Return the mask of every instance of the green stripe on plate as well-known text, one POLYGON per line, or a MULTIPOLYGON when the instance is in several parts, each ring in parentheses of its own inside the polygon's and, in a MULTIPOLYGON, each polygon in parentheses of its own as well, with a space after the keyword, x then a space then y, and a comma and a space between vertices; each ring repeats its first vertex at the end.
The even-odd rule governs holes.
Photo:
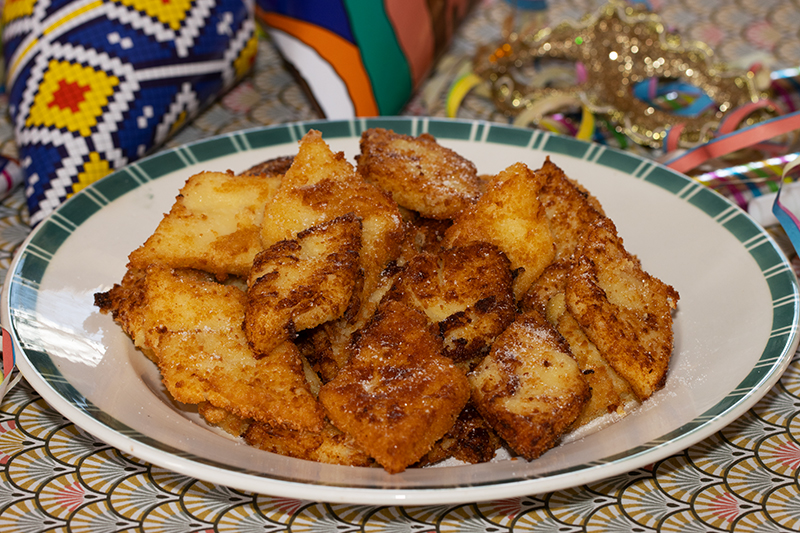
POLYGON ((621 171, 628 174, 632 174, 638 168, 641 163, 641 159, 637 157, 611 149, 606 149, 595 162, 601 165, 621 171))
POLYGON ((460 140, 469 140, 472 132, 472 123, 462 122, 453 122, 437 120, 430 120, 427 124, 427 132, 437 138, 460 140))
POLYGON ((227 137, 219 137, 205 141, 201 141, 188 146, 187 148, 191 153, 197 162, 202 162, 225 156, 230 154, 239 152, 239 147, 235 144, 231 138, 227 137))
POLYGON ((97 182, 92 186, 105 198, 112 201, 135 189, 140 186, 140 182, 129 172, 116 172, 108 177, 97 182))
POLYGON ((513 129, 511 128, 499 127, 492 125, 486 137, 486 142, 523 147, 528 146, 533 135, 533 130, 513 129))
POLYGON ((170 173, 176 171, 186 168, 186 162, 174 151, 167 151, 142 160, 134 165, 139 167, 143 174, 149 178, 154 179, 170 173))
POLYGON ((103 206, 93 199, 87 189, 87 193, 82 195, 74 195, 69 201, 64 203, 56 213, 61 216, 76 226, 79 226, 95 213, 99 211, 103 206))
POLYGON ((682 179, 678 179, 676 175, 673 171, 660 167, 656 167, 647 174, 644 180, 668 191, 677 196, 686 186, 686 181, 682 179))
MULTIPOLYGON (((20 259, 17 268, 18 277, 23 278, 30 284, 37 284, 41 282, 44 273, 49 263, 49 261, 40 256, 30 253, 25 253, 20 259)), ((35 301, 25 301, 15 300, 15 307, 34 309, 35 301)), ((21 297, 21 294, 16 295, 21 297)))
POLYGON ((295 142, 288 127, 277 127, 252 130, 244 132, 244 136, 246 137, 249 144, 253 149, 263 148, 265 147, 295 142))
POLYGON ((697 207, 712 218, 716 218, 721 213, 730 207, 730 203, 717 193, 709 189, 704 188, 687 200, 689 203, 697 207))
POLYGON ((42 226, 36 234, 32 237, 30 243, 52 254, 63 244, 66 239, 70 236, 71 232, 61 225, 57 224, 48 218, 42 224, 42 226))
POLYGON ((793 290, 795 282, 794 275, 788 271, 786 271, 778 275, 774 275, 766 278, 766 281, 773 296, 776 295, 788 294, 793 290))
POLYGON ((302 138, 310 129, 321 131, 323 139, 344 138, 350 137, 356 135, 355 126, 352 121, 335 121, 331 122, 325 121, 312 121, 304 123, 298 132, 302 138))
POLYGON ((374 118, 369 118, 363 121, 363 128, 360 127, 359 135, 364 130, 372 128, 381 128, 391 130, 399 134, 410 135, 414 135, 413 127, 414 121, 397 117, 378 117, 374 118))
POLYGON ((571 138, 553 135, 547 139, 543 149, 545 151, 557 153, 566 155, 580 159, 582 159, 591 145, 589 143, 571 138))
MULTIPOLYGON (((726 220, 722 225, 727 229, 741 241, 745 242, 751 239, 764 230, 758 227, 754 221, 745 215, 743 211, 738 210, 738 215, 726 220)), ((771 255, 770 265, 780 261, 780 258, 775 254, 774 250, 770 245, 771 255)), ((750 252, 755 256, 755 250, 750 252)), ((763 262, 759 262, 760 265, 764 266, 763 262)))

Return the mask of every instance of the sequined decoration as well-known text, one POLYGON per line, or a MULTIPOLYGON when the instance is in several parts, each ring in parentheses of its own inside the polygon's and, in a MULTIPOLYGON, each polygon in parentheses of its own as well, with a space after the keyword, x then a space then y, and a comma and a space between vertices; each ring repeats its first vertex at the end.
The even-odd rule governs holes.
MULTIPOLYGON (((658 15, 616 0, 612 0, 593 14, 577 22, 565 22, 557 26, 528 33, 510 33, 505 42, 486 53, 477 53, 474 72, 491 83, 492 97, 496 105, 509 116, 532 111, 535 119, 554 107, 540 104, 546 100, 581 106, 609 119, 618 131, 640 144, 654 148, 661 147, 672 127, 680 131, 678 147, 690 147, 707 141, 728 111, 765 99, 766 86, 756 72, 735 70, 715 61, 711 49, 701 42, 689 41, 667 31, 658 15), (652 86, 671 84, 690 89, 700 97, 706 96, 710 104, 697 113, 677 113, 667 105, 654 105, 654 99, 636 97, 641 92, 653 94, 652 86), (564 83, 557 86, 538 87, 524 80, 523 70, 535 63, 547 60, 574 62, 577 74, 574 83, 564 83)), ((770 117, 775 111, 767 106, 755 113, 770 117)))

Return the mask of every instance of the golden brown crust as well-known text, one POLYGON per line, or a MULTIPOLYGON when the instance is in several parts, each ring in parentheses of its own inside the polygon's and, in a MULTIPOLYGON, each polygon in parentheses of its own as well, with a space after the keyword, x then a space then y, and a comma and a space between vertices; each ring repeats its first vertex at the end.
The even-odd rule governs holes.
POLYGON ((145 270, 128 268, 120 283, 115 285, 106 292, 99 292, 94 295, 94 303, 102 312, 111 314, 114 321, 120 325, 125 333, 130 336, 136 347, 146 352, 147 356, 155 362, 154 355, 151 350, 147 347, 144 335, 150 326, 146 323, 148 316, 145 312, 145 299, 144 288, 145 270))
POLYGON ((412 258, 399 275, 394 285, 384 298, 403 302, 424 312, 444 341, 444 354, 455 362, 462 363, 477 360, 486 354, 495 338, 514 320, 516 309, 512 288, 512 278, 508 260, 495 246, 482 242, 475 242, 442 251, 437 255, 421 253, 412 258))
POLYGON ((547 158, 542 168, 537 172, 544 177, 544 183, 541 189, 539 197, 544 207, 556 247, 556 260, 567 261, 571 259, 583 236, 591 224, 603 216, 599 202, 584 189, 565 175, 563 171, 547 158))
POLYGON ((544 208, 537 197, 543 180, 522 163, 516 163, 498 174, 476 204, 462 212, 445 234, 443 245, 449 247, 480 241, 491 243, 496 246, 507 256, 516 275, 514 282, 514 292, 517 299, 521 298, 530 286, 555 257, 555 247, 544 208))
POLYGON ((247 169, 239 174, 241 176, 258 176, 281 177, 287 172, 294 160, 294 156, 281 156, 262 162, 247 169))
POLYGON ((637 258, 627 253, 597 199, 548 159, 536 173, 520 162, 493 176, 477 176, 473 165, 426 135, 415 138, 383 130, 365 131, 357 170, 312 130, 300 141, 298 155, 272 159, 239 174, 205 172, 191 177, 153 235, 133 254, 122 282, 95 296, 96 306, 113 317, 141 350, 158 365, 168 393, 178 402, 195 403, 204 420, 264 450, 314 461, 353 466, 382 466, 390 474, 452 458, 469 463, 490 461, 503 440, 518 454, 531 460, 553 446, 564 432, 646 396, 663 384, 672 348, 671 313, 679 297, 675 290, 643 272, 637 258))
POLYGON ((320 390, 319 398, 334 425, 352 437, 356 443, 390 473, 400 472, 416 462, 450 429, 469 398, 469 385, 464 374, 441 354, 441 340, 428 331, 426 318, 422 313, 398 302, 390 301, 381 307, 354 343, 352 356, 343 370, 320 390))
POLYGON ((285 343, 264 358, 257 360, 248 346, 242 327, 244 317, 245 293, 239 289, 212 281, 193 271, 176 271, 160 265, 148 267, 144 283, 144 305, 142 309, 147 327, 140 335, 156 356, 163 381, 171 396, 180 402, 191 404, 206 402, 243 419, 253 419, 274 424, 284 424, 288 427, 317 429, 322 426, 323 414, 306 381, 298 350, 290 343, 285 343))
POLYGON ((565 297, 566 283, 573 266, 570 260, 560 260, 551 264, 529 290, 522 302, 522 309, 539 311, 549 321, 566 340, 577 363, 592 391, 591 398, 573 425, 577 428, 609 413, 625 414, 624 406, 636 400, 628 383, 617 374, 604 359, 596 347, 586 336, 582 328, 566 308, 565 297))
POLYGON ((529 289, 520 301, 520 306, 523 311, 530 311, 535 310, 544 316, 546 313, 547 305, 551 298, 564 292, 568 275, 572 268, 572 262, 563 260, 561 261, 555 261, 548 266, 537 280, 529 289))
POLYGON ((475 201, 480 194, 480 185, 474 164, 453 151, 442 146, 428 133, 414 137, 379 128, 363 131, 360 143, 361 153, 358 159, 358 172, 367 180, 387 191, 400 206, 418 212, 423 216, 438 219, 452 218, 475 201))
POLYGON ((294 238, 296 234, 310 227, 348 213, 353 213, 362 220, 362 242, 360 256, 360 265, 365 274, 361 297, 368 297, 376 288, 381 272, 399 253, 404 231, 402 218, 396 205, 388 195, 373 185, 365 182, 341 153, 334 153, 322 139, 320 132, 311 129, 302 139, 292 165, 282 179, 280 188, 273 198, 266 203, 261 237, 264 248, 281 241, 294 238))
POLYGON ((240 177, 218 172, 202 172, 188 179, 168 214, 164 217, 155 231, 142 246, 130 254, 129 259, 131 268, 142 270, 152 263, 162 263, 174 268, 191 268, 212 273, 222 280, 229 275, 246 276, 256 254, 262 249, 260 233, 263 217, 263 206, 277 191, 281 179, 258 176, 240 177))
POLYGON ((252 423, 244 434, 245 441, 250 445, 266 451, 290 457, 331 464, 368 467, 373 465, 374 461, 354 445, 351 438, 328 423, 319 431, 300 431, 259 423, 252 423))
POLYGON ((475 408, 472 402, 468 402, 459 415, 454 425, 415 466, 428 466, 452 458, 467 463, 476 464, 490 461, 502 446, 502 441, 475 408))
POLYGON ((520 316, 495 342, 490 353, 469 376, 474 404, 484 418, 515 452, 527 459, 532 460, 551 448, 579 416, 591 393, 565 341, 539 313, 534 311, 520 316))
POLYGON ((202 416, 205 421, 212 425, 218 427, 228 433, 237 437, 242 436, 252 421, 237 416, 224 409, 219 408, 206 401, 197 404, 198 413, 202 416))
POLYGON ((442 249, 442 242, 446 231, 452 224, 452 220, 448 219, 440 220, 416 216, 412 216, 407 222, 405 236, 403 242, 400 256, 402 260, 407 261, 419 253, 427 253, 438 254, 442 249))
POLYGON ((676 290, 642 270, 639 260, 626 251, 613 223, 604 217, 592 225, 586 235, 577 260, 568 280, 565 293, 567 307, 608 362, 631 386, 639 400, 644 400, 664 386, 673 348, 672 317, 671 312, 676 307, 679 296, 676 290))
POLYGON ((577 428, 610 413, 625 415, 628 408, 637 404, 635 396, 629 384, 610 366, 587 336, 577 321, 566 309, 564 293, 560 293, 550 300, 547 307, 547 317, 569 344, 572 353, 592 391, 592 396, 573 425, 577 428))
POLYGON ((346 311, 351 302, 361 274, 359 266, 359 252, 361 245, 361 221, 352 212, 300 232, 295 239, 278 242, 255 256, 248 278, 247 303, 244 326, 250 346, 258 356, 265 355, 282 342, 294 338, 295 332, 316 327, 320 324, 340 318, 346 311))
POLYGON ((369 321, 385 295, 392 286, 400 271, 394 264, 390 263, 380 276, 377 287, 369 297, 359 300, 358 308, 341 319, 325 323, 310 331, 303 341, 304 352, 312 366, 319 375, 323 382, 327 382, 333 379, 345 365, 350 357, 349 347, 353 338, 369 321))

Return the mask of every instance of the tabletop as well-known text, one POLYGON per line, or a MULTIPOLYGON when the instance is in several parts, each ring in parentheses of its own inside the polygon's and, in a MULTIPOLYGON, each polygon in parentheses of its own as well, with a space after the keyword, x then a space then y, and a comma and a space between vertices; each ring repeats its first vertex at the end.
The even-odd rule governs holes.
MULTIPOLYGON (((349 505, 291 499, 240 491, 180 475, 148 463, 95 439, 53 410, 24 379, 9 391, 0 406, 0 530, 5 532, 66 531, 410 531, 790 531, 800 529, 800 359, 796 354, 782 378, 751 410, 723 430, 677 454, 647 466, 607 480, 551 493, 473 503, 419 507, 349 505)), ((724 62, 750 55, 768 61, 774 69, 800 66, 800 3, 796 0, 744 0, 726 1, 652 0, 648 5, 683 35, 706 42, 724 62)), ((261 37, 253 72, 166 143, 167 148, 219 134, 259 126, 320 118, 296 79, 285 67, 269 38, 261 37)), ((484 0, 474 8, 423 85, 404 109, 403 115, 445 116, 447 86, 453 80, 454 66, 473 56, 479 45, 498 41, 510 7, 502 1, 484 0)), ((0 274, 4 275, 15 252, 30 230, 23 191, 19 186, 0 203, 0 274)), ((509 119, 481 94, 469 94, 459 106, 457 117, 508 123, 509 119)), ((546 14, 550 23, 579 17, 601 5, 595 0, 551 1, 546 14)), ((0 95, 0 154, 15 157, 16 150, 5 97, 0 95)), ((790 246, 784 250, 794 260, 790 246)))

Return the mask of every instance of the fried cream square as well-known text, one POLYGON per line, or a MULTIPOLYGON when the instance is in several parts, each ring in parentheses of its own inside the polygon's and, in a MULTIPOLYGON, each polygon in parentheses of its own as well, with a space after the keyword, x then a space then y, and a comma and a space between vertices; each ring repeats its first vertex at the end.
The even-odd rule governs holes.
POLYGON ((507 256, 516 275, 514 282, 514 292, 516 300, 521 297, 555 257, 555 247, 545 210, 538 197, 544 179, 521 163, 516 163, 502 171, 494 178, 478 201, 459 215, 451 227, 446 230, 443 244, 446 248, 478 241, 488 242, 496 246, 507 256))
POLYGON ((310 130, 300 141, 298 151, 291 166, 282 178, 280 187, 275 195, 266 205, 261 232, 262 243, 265 248, 283 240, 290 240, 303 230, 348 213, 353 213, 362 220, 362 242, 359 261, 364 273, 363 297, 368 297, 376 287, 381 272, 399 253, 404 231, 402 218, 396 204, 388 194, 362 179, 341 152, 333 152, 323 140, 320 131, 310 130))
POLYGON ((161 266, 154 266, 147 270, 144 292, 151 325, 152 348, 156 355, 163 382, 171 396, 179 402, 191 404, 207 402, 242 419, 251 419, 301 429, 321 429, 324 415, 306 380, 298 349, 290 342, 283 343, 266 357, 257 360, 249 347, 242 328, 245 308, 245 294, 241 289, 161 266))
POLYGON ((429 331, 427 319, 424 314, 399 302, 390 301, 380 307, 371 321, 354 340, 350 361, 333 380, 322 386, 319 399, 332 423, 353 438, 356 444, 390 473, 401 472, 424 456, 441 437, 450 430, 469 398, 469 386, 465 374, 443 355, 441 340, 429 331))
POLYGON ((227 304, 222 313, 210 313, 196 304, 194 292, 186 290, 170 291, 164 287, 173 282, 182 289, 194 284, 212 283, 211 287, 216 287, 213 276, 205 272, 189 269, 172 269, 162 264, 154 264, 144 270, 128 269, 120 285, 116 284, 108 292, 95 294, 95 304, 104 312, 111 312, 114 319, 132 339, 135 346, 143 351, 148 357, 157 362, 157 355, 153 350, 157 346, 162 332, 169 330, 182 330, 196 327, 218 331, 236 326, 236 321, 230 322, 230 307, 239 308, 244 294, 241 290, 224 289, 229 297, 220 300, 221 305, 227 304))
POLYGON ((485 355, 494 340, 515 318, 516 308, 512 285, 513 281, 509 261, 495 246, 484 242, 475 242, 441 251, 437 254, 420 253, 413 257, 401 272, 393 286, 385 298, 400 301, 424 312, 444 340, 444 354, 457 363, 468 363, 485 355))
POLYGON ((544 178, 543 185, 539 193, 539 198, 545 210, 556 248, 555 260, 565 261, 571 259, 582 239, 583 235, 591 224, 603 216, 603 210, 598 200, 581 186, 567 176, 558 166, 551 162, 549 156, 538 173, 544 178))
POLYGON ((529 460, 535 459, 555 445, 560 437, 576 420, 590 397, 591 391, 566 343, 548 321, 534 310, 519 316, 495 342, 490 353, 469 376, 475 407, 498 434, 516 453, 529 460))
POLYGON ((439 144, 433 136, 425 134, 415 137, 380 128, 374 128, 363 131, 360 142, 360 154, 357 161, 359 173, 367 180, 388 191, 400 206, 418 212, 423 216, 438 219, 452 218, 476 201, 480 194, 480 185, 475 164, 453 151, 439 144))
POLYGON ((574 424, 576 428, 585 425, 594 420, 610 413, 626 414, 628 408, 634 406, 637 402, 630 386, 608 363, 596 347, 588 338, 580 325, 566 308, 565 295, 566 283, 573 266, 571 260, 560 260, 550 265, 529 290, 522 302, 523 309, 539 311, 552 324, 568 343, 571 351, 592 390, 591 398, 574 424))
POLYGON ((378 285, 369 297, 359 299, 358 305, 348 309, 347 313, 340 319, 322 324, 318 327, 298 335, 297 343, 324 383, 333 379, 346 364, 350 356, 349 348, 352 340, 371 318, 386 294, 390 289, 398 274, 396 267, 392 264, 382 272, 378 285))
POLYGON ((347 309, 360 280, 359 253, 361 246, 361 219, 350 213, 301 231, 295 239, 281 241, 261 252, 255 257, 248 279, 247 302, 244 325, 247 338, 251 348, 259 356, 267 354, 280 343, 294 338, 295 333, 341 317, 347 309))
POLYGON ((174 268, 191 268, 209 272, 222 279, 230 275, 246 277, 255 256, 262 249, 260 234, 265 203, 276 193, 281 178, 258 176, 234 176, 228 173, 214 172, 202 172, 189 178, 181 190, 169 213, 165 215, 152 235, 138 248, 129 255, 131 268, 144 269, 152 263, 162 263, 174 268))
POLYGON ((256 176, 281 177, 287 172, 294 160, 294 156, 279 156, 259 163, 239 173, 240 176, 256 176))
POLYGON ((672 312, 677 306, 679 295, 675 289, 643 270, 638 258, 628 253, 611 220, 603 217, 591 226, 584 237, 579 254, 567 280, 565 291, 566 307, 579 323, 589 339, 595 344, 611 367, 628 382, 639 400, 644 401, 665 384, 673 349, 673 323, 672 312))
POLYGON ((144 290, 145 271, 137 269, 128 268, 120 283, 116 283, 108 290, 94 294, 94 305, 104 313, 109 313, 115 321, 132 340, 135 346, 141 350, 149 358, 155 362, 155 355, 149 347, 146 340, 146 333, 148 329, 144 290))
POLYGON ((257 422, 249 425, 243 436, 245 441, 250 445, 262 450, 290 457, 329 464, 369 467, 374 465, 374 461, 354 444, 352 438, 327 422, 320 431, 301 431, 257 422))
POLYGON ((224 409, 216 407, 209 402, 205 401, 197 404, 198 413, 207 423, 217 427, 234 436, 239 437, 244 434, 251 422, 251 420, 239 417, 224 409))
POLYGON ((482 463, 491 461, 498 450, 502 448, 502 441, 475 408, 471 401, 470 401, 460 413, 452 429, 446 433, 420 461, 416 466, 420 467, 435 464, 451 458, 465 463, 474 464, 482 463))

